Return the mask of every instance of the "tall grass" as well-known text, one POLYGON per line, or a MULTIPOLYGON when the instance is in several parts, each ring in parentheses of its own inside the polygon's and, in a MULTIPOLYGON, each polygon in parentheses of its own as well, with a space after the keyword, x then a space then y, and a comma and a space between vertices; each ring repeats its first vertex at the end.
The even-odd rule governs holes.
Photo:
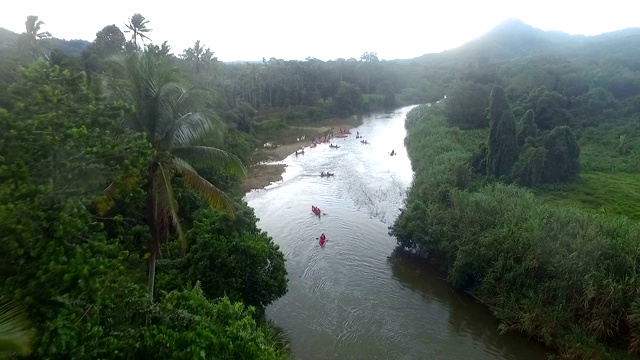
POLYGON ((475 180, 469 169, 472 147, 459 143, 470 139, 460 135, 458 129, 447 127, 440 108, 419 107, 409 113, 407 146, 416 175, 404 208, 390 231, 402 246, 444 260, 450 283, 472 293, 492 310, 502 323, 501 329, 519 331, 543 341, 559 351, 560 357, 571 359, 600 359, 621 358, 627 353, 640 354, 640 237, 640 225, 626 218, 584 210, 578 207, 549 205, 526 189, 499 183, 484 184, 475 180))

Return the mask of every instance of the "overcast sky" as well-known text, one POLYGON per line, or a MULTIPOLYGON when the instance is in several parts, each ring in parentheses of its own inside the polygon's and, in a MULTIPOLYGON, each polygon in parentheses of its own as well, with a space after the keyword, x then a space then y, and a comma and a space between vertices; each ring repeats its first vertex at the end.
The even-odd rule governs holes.
POLYGON ((592 35, 632 27, 640 27, 640 20, 634 0, 581 1, 569 0, 539 0, 535 1, 507 0, 446 0, 436 1, 402 0, 385 1, 335 0, 310 1, 300 0, 228 0, 202 1, 184 0, 168 2, 143 0, 126 1, 122 0, 98 1, 56 0, 3 0, 0 12, 0 26, 16 32, 24 32, 24 22, 28 15, 36 15, 47 24, 42 28, 59 38, 93 40, 97 32, 107 25, 114 24, 124 31, 124 24, 134 13, 139 12, 151 22, 147 26, 154 31, 149 35, 155 44, 167 40, 174 53, 180 53, 199 39, 222 61, 244 60, 249 61, 274 58, 290 60, 303 60, 309 56, 324 60, 358 57, 365 52, 376 52, 380 59, 408 59, 428 53, 439 52, 459 46, 485 33, 507 18, 517 18, 535 27, 545 30, 556 30, 574 34, 592 35))

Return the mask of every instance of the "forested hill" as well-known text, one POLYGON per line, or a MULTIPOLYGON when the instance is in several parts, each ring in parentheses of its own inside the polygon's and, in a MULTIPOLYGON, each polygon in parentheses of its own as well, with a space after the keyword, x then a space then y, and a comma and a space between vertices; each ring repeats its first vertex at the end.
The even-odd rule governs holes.
MULTIPOLYGON (((70 40, 59 39, 54 37, 52 38, 42 39, 42 40, 50 50, 57 49, 63 51, 66 53, 77 55, 81 53, 90 43, 89 41, 76 39, 70 40)), ((0 27, 0 50, 6 47, 13 46, 18 39, 19 35, 7 29, 0 27)))
POLYGON ((539 55, 552 55, 569 56, 573 58, 600 56, 607 54, 612 50, 618 51, 622 48, 632 52, 640 42, 640 28, 630 28, 594 36, 572 35, 557 31, 545 31, 535 28, 516 19, 510 19, 503 22, 482 36, 471 41, 457 48, 439 53, 426 54, 412 60, 421 62, 434 63, 475 61, 479 59, 486 61, 499 61, 513 60, 518 58, 539 55))

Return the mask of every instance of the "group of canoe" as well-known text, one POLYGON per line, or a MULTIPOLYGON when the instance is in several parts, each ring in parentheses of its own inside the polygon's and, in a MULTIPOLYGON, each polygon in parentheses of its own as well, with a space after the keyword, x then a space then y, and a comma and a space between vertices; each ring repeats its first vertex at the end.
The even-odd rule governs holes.
MULTIPOLYGON (((322 247, 324 247, 327 241, 326 236, 324 233, 322 233, 319 238, 319 245, 322 247)), ((313 213, 319 217, 320 217, 322 213, 320 209, 317 206, 313 205, 311 207, 313 213)))

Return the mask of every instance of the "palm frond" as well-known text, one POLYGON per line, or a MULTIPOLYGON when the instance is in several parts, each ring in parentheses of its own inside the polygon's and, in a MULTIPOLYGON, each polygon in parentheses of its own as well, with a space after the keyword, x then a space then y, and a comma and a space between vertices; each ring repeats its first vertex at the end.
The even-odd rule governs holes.
POLYGON ((203 146, 191 146, 189 147, 176 148, 171 152, 179 158, 186 160, 191 165, 196 167, 205 168, 217 167, 230 174, 243 179, 246 175, 247 170, 238 157, 232 154, 218 148, 203 146))
POLYGON ((198 174, 196 170, 183 160, 178 158, 174 158, 175 169, 182 177, 185 182, 191 187, 206 198, 212 208, 225 209, 229 217, 233 219, 234 215, 232 202, 224 192, 216 187, 198 174))
POLYGON ((0 357, 7 357, 14 354, 18 354, 23 356, 28 355, 31 351, 32 334, 30 330, 24 315, 20 307, 15 303, 4 299, 0 299, 0 357))
POLYGON ((159 206, 158 213, 166 219, 170 220, 177 231, 183 254, 186 250, 186 240, 180 224, 179 218, 177 212, 177 202, 175 199, 171 183, 171 175, 169 171, 174 167, 173 164, 168 164, 170 169, 165 169, 162 163, 158 163, 158 176, 155 182, 158 186, 154 190, 158 200, 157 205, 159 206))
POLYGON ((171 142, 170 146, 174 148, 187 147, 192 145, 208 136, 219 132, 219 128, 213 124, 213 121, 204 114, 199 112, 185 114, 176 121, 172 130, 167 133, 168 139, 164 139, 171 142))

